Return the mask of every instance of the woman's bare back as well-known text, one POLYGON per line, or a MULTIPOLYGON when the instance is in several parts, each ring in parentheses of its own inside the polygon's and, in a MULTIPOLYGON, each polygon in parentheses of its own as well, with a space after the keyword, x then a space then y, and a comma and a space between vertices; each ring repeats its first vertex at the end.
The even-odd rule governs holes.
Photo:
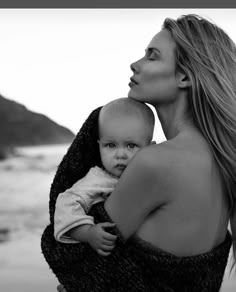
POLYGON ((189 136, 179 135, 175 139, 165 142, 160 145, 155 145, 148 147, 151 155, 157 166, 157 176, 160 176, 159 158, 165 156, 168 172, 164 171, 166 184, 163 185, 157 182, 156 186, 152 186, 156 191, 157 196, 163 192, 167 198, 165 203, 150 214, 138 230, 137 235, 141 238, 164 250, 179 256, 187 256, 194 255, 206 252, 218 245, 224 240, 227 231, 228 213, 227 196, 224 188, 224 184, 217 164, 206 141, 198 135, 189 136))

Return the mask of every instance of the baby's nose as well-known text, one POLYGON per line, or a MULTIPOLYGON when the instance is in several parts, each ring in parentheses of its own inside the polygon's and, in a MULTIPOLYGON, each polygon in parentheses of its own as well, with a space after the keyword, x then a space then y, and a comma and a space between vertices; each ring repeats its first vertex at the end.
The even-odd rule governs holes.
POLYGON ((127 158, 127 154, 125 149, 123 148, 118 148, 116 152, 116 157, 119 159, 126 159, 127 158))

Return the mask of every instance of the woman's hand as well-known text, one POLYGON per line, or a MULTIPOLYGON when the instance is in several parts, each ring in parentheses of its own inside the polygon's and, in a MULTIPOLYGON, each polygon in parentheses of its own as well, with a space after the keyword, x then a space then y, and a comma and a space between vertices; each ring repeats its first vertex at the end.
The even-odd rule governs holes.
POLYGON ((57 286, 57 291, 60 292, 67 292, 67 291, 62 284, 61 284, 57 286))

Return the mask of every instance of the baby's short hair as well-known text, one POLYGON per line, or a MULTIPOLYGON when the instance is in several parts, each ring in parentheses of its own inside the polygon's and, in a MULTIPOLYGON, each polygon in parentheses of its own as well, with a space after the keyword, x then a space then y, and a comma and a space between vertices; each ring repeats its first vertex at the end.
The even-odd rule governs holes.
POLYGON ((126 116, 135 116, 145 121, 150 129, 150 139, 152 139, 155 123, 155 118, 153 112, 149 106, 148 106, 144 103, 138 101, 131 98, 119 98, 110 102, 103 106, 100 112, 99 117, 99 125, 102 121, 104 116, 108 114, 112 116, 113 117, 121 117, 125 115, 126 116))

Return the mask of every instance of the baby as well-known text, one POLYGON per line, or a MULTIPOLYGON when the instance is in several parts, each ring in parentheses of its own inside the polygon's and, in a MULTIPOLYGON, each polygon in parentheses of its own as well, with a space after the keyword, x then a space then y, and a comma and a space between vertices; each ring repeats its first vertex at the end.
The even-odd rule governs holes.
POLYGON ((95 224, 92 216, 87 215, 92 206, 97 203, 104 201, 117 185, 118 180, 127 166, 134 156, 141 148, 151 144, 153 135, 155 121, 153 112, 147 105, 129 98, 119 98, 105 105, 101 110, 99 114, 98 125, 98 136, 99 150, 103 167, 102 169, 96 166, 91 168, 85 176, 74 184, 71 188, 60 194, 57 199, 54 220, 54 236, 59 242, 70 243, 87 242, 99 254, 105 256, 109 255, 115 246, 115 241, 117 237, 107 231, 109 228, 114 227, 114 223, 107 222, 95 224))

